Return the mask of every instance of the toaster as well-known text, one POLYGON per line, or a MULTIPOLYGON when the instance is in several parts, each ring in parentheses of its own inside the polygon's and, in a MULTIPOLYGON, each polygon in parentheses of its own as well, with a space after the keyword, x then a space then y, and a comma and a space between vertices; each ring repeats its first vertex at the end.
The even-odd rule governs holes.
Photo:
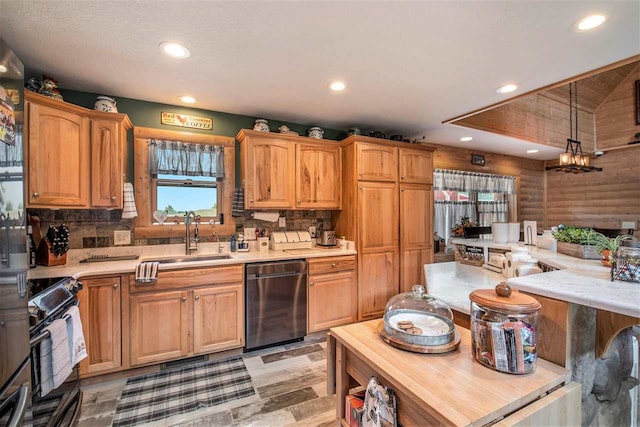
POLYGON ((316 241, 316 244, 320 246, 336 246, 336 240, 335 231, 323 231, 321 232, 320 232, 318 237, 316 241))

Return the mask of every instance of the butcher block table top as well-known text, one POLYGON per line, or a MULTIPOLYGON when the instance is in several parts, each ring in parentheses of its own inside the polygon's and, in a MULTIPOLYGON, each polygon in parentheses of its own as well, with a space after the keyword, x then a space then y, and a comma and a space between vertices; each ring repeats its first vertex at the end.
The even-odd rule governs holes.
POLYGON ((329 393, 333 393, 337 386, 337 416, 339 420, 344 413, 344 395, 349 386, 349 376, 362 385, 366 385, 370 375, 375 375, 382 384, 391 387, 398 397, 398 418, 404 425, 423 424, 436 424, 461 426, 486 424, 512 413, 536 400, 557 386, 570 381, 570 371, 538 358, 536 372, 525 375, 512 375, 494 371, 475 361, 472 356, 470 330, 456 327, 462 338, 459 348, 455 351, 443 354, 418 354, 397 349, 383 342, 377 331, 380 319, 330 329, 328 351, 329 393))

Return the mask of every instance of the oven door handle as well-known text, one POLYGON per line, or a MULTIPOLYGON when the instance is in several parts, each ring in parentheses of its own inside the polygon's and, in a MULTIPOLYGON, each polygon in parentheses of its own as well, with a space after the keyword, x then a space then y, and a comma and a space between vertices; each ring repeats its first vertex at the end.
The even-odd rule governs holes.
POLYGON ((15 392, 0 405, 0 414, 4 413, 8 409, 7 406, 14 401, 10 418, 7 424, 7 427, 16 427, 21 426, 27 409, 27 403, 29 395, 29 386, 25 383, 15 392))

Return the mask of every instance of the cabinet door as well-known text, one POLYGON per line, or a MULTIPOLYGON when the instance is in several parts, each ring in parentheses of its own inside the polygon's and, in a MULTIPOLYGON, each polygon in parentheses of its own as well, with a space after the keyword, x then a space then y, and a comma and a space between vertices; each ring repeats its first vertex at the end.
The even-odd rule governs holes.
POLYGON ((380 317, 384 314, 384 309, 388 300, 399 292, 397 251, 390 251, 386 252, 382 252, 362 254, 359 260, 358 275, 359 289, 358 287, 359 309, 359 320, 365 320, 380 317))
POLYGON ((360 245, 359 250, 364 252, 373 251, 397 250, 398 244, 398 196, 397 183, 358 182, 359 190, 358 194, 359 208, 358 212, 360 245))
POLYGON ((81 207, 85 208, 89 206, 89 119, 76 114, 33 103, 28 103, 28 125, 27 152, 28 174, 25 178, 28 194, 26 198, 28 207, 81 207))
POLYGON ((122 153, 119 123, 105 120, 92 120, 91 125, 91 203, 93 207, 122 208, 123 186, 123 178, 122 153))
POLYGON ((307 327, 309 333, 326 330, 332 327, 353 323, 357 321, 357 286, 355 270, 349 270, 336 273, 309 276, 308 301, 308 318, 307 327))
POLYGON ((293 143, 285 141, 270 139, 264 141, 247 138, 246 145, 245 205, 247 209, 272 208, 278 208, 285 209, 294 207, 294 179, 295 151, 293 143))
POLYGON ((432 153, 429 151, 401 148, 399 151, 399 165, 400 183, 407 183, 432 184, 433 180, 432 159, 432 153))
POLYGON ((400 292, 409 292, 413 285, 420 284, 425 285, 423 264, 433 263, 433 228, 432 224, 433 206, 433 191, 431 185, 401 184, 400 189, 400 276, 400 292))
POLYGON ((194 316, 194 353, 206 353, 240 347, 244 346, 244 296, 242 283, 232 285, 224 285, 194 290, 194 307, 193 312, 194 316))
POLYGON ((182 357, 187 355, 189 351, 189 327, 188 316, 190 303, 187 291, 176 291, 174 292, 163 292, 130 296, 129 302, 130 308, 130 361, 132 366, 168 360, 182 357))
POLYGON ((85 377, 95 374, 119 369, 122 365, 121 352, 121 280, 120 276, 89 279, 83 280, 84 289, 78 293, 80 304, 79 306, 88 357, 81 361, 79 367, 81 376, 85 377))
POLYGON ((358 142, 357 147, 356 161, 357 165, 357 179, 361 180, 382 181, 397 181, 398 149, 394 147, 358 142))
POLYGON ((303 144, 296 144, 296 208, 323 209, 339 209, 341 204, 341 148, 336 145, 326 145, 303 144))

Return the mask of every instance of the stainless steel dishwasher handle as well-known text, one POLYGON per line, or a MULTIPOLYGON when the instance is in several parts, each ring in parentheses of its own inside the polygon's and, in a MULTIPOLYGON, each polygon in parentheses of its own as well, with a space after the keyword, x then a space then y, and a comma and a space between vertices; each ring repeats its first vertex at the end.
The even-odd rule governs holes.
POLYGON ((302 273, 298 271, 293 272, 277 273, 257 274, 250 276, 249 276, 248 280, 262 279, 271 278, 287 277, 300 275, 302 273))

